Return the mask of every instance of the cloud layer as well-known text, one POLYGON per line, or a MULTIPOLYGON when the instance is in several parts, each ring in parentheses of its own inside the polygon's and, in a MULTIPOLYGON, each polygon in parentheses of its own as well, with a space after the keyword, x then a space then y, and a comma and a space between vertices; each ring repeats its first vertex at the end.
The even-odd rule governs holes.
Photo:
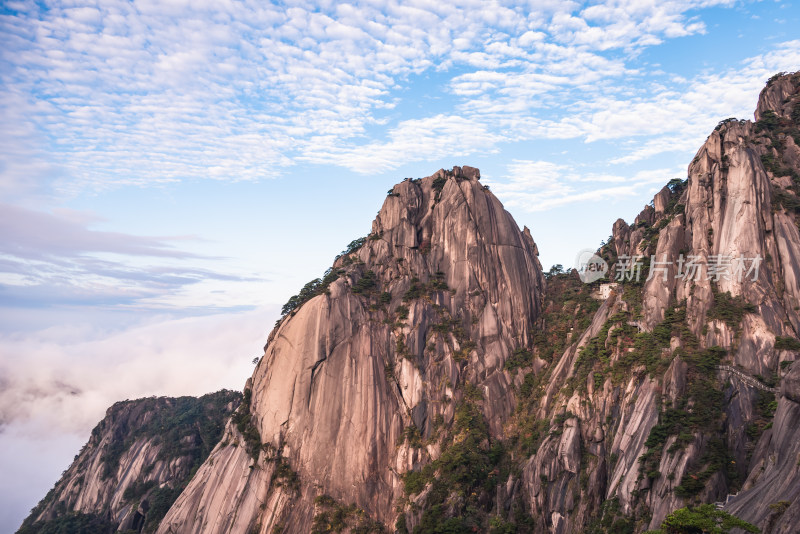
POLYGON ((152 317, 148 323, 121 331, 107 330, 87 323, 49 329, 28 334, 0 335, 0 434, 6 424, 25 423, 29 433, 42 438, 51 432, 87 433, 102 417, 107 407, 118 400, 154 395, 197 395, 221 388, 241 389, 252 370, 251 359, 262 354, 262 348, 277 310, 259 309, 251 312, 179 319, 152 317))
POLYGON ((300 161, 337 165, 361 173, 382 172, 409 162, 453 156, 491 153, 504 143, 541 138, 646 138, 616 160, 626 163, 660 151, 646 136, 672 134, 676 140, 661 150, 679 146, 678 134, 700 131, 698 126, 740 107, 769 73, 798 63, 798 42, 783 43, 773 53, 751 59, 747 72, 730 83, 728 71, 659 88, 625 82, 643 78, 636 60, 641 51, 665 41, 706 32, 702 9, 732 6, 732 0, 644 2, 632 0, 589 5, 573 2, 502 2, 466 1, 447 3, 382 1, 353 3, 163 2, 110 0, 99 5, 92 2, 49 3, 9 2, 0 16, 3 100, 0 121, 6 161, 1 192, 8 196, 30 187, 24 176, 45 176, 64 192, 163 183, 199 177, 226 180, 253 180, 278 176, 300 161), (723 82, 728 88, 721 98, 706 100, 710 91, 723 82), (700 115, 688 113, 700 102, 704 110, 700 115))
POLYGON ((254 278, 224 274, 212 268, 197 267, 216 259, 189 253, 175 246, 197 239, 190 236, 164 237, 146 237, 127 234, 92 230, 89 225, 95 221, 83 213, 66 210, 44 212, 7 204, 0 204, 0 286, 3 307, 98 306, 120 306, 159 309, 162 301, 178 295, 187 288, 196 284, 220 282, 253 282, 254 278))

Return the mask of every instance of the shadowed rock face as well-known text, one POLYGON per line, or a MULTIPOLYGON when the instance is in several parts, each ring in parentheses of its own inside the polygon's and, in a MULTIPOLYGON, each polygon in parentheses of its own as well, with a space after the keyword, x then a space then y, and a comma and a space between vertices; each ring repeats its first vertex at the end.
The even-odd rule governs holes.
POLYGON ((478 169, 457 167, 420 180, 406 180, 393 188, 374 222, 371 233, 362 247, 337 259, 332 269, 340 275, 323 293, 307 301, 277 326, 270 336, 264 356, 247 386, 252 392, 251 414, 262 442, 283 459, 275 461, 262 452, 255 461, 240 445, 239 431, 231 424, 224 442, 218 446, 162 523, 160 532, 219 532, 270 531, 278 525, 292 532, 309 532, 315 509, 314 498, 324 494, 344 503, 353 503, 379 522, 392 525, 396 516, 395 505, 403 490, 399 475, 437 456, 436 446, 414 447, 402 438, 412 428, 424 439, 433 433, 433 420, 449 425, 465 381, 477 387, 490 402, 484 403, 484 415, 495 435, 502 435, 503 425, 515 404, 511 378, 502 368, 513 349, 529 346, 539 312, 544 283, 535 245, 527 229, 522 231, 493 195, 479 183, 478 169), (275 484, 278 465, 288 465, 297 476, 298 487, 275 484))
POLYGON ((197 398, 189 397, 173 398, 161 397, 119 402, 108 409, 106 416, 94 429, 90 439, 54 487, 23 523, 23 531, 37 532, 47 521, 56 522, 67 513, 76 512, 97 516, 120 530, 146 530, 153 532, 163 514, 190 477, 192 469, 198 467, 219 439, 226 421, 241 399, 241 394, 230 391, 222 391, 197 398), (171 501, 163 503, 160 517, 154 518, 149 512, 158 494, 162 500, 172 494, 171 501))

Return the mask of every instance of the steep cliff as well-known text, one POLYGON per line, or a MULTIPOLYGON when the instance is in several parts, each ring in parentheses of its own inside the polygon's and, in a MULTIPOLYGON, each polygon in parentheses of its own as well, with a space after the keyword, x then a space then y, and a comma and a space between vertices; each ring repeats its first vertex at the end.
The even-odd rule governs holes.
MULTIPOLYGON (((272 331, 261 362, 246 387, 247 411, 230 423, 222 443, 215 449, 163 521, 159 532, 272 532, 275 528, 304 533, 342 513, 363 526, 395 524, 398 501, 403 497, 403 474, 438 459, 452 436, 443 430, 457 425, 465 406, 471 406, 469 416, 486 424, 486 438, 501 439, 504 423, 514 408, 513 377, 503 366, 517 352, 530 350, 544 284, 535 244, 526 228, 523 232, 479 179, 478 169, 457 167, 419 180, 406 179, 390 191, 367 239, 353 242, 322 280, 312 282, 284 309, 289 313, 272 331), (492 402, 468 404, 478 395, 492 402)), ((456 514, 464 508, 454 504, 456 514)))
POLYGON ((220 391, 203 397, 151 398, 119 402, 108 409, 106 416, 93 430, 90 439, 50 492, 33 510, 20 529, 20 533, 47 531, 58 532, 112 532, 116 530, 154 532, 162 518, 193 474, 219 440, 225 423, 240 402, 241 394, 229 391, 220 391))
POLYGON ((728 510, 775 532, 789 532, 797 523, 797 403, 792 398, 791 364, 798 356, 800 296, 799 172, 797 143, 800 139, 800 74, 774 77, 760 96, 755 122, 723 120, 690 163, 687 180, 672 180, 630 225, 619 219, 614 225, 612 239, 600 251, 621 279, 594 316, 591 325, 533 383, 531 398, 518 408, 522 434, 540 435, 522 472, 525 497, 539 530, 558 533, 583 531, 610 532, 657 527, 668 513, 687 504, 728 500, 728 510), (744 487, 738 497, 726 497, 744 487))

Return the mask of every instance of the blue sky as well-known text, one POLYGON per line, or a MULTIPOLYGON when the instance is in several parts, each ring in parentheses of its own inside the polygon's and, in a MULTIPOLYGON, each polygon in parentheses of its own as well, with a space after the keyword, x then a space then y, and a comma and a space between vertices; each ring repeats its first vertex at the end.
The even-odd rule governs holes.
POLYGON ((420 177, 454 165, 474 165, 520 224, 530 227, 545 266, 572 263, 577 252, 606 238, 616 217, 631 220, 669 178, 684 177, 689 160, 716 123, 728 117, 751 118, 759 90, 773 73, 800 69, 800 10, 794 1, 747 1, 489 2, 247 2, 74 0, 70 2, 3 2, 0 11, 0 401, 0 448, 10 451, 39 449, 27 491, 0 484, 0 493, 14 501, 0 521, 0 531, 13 527, 44 492, 112 401, 152 394, 199 394, 222 386, 241 388, 283 302, 308 280, 321 274, 351 239, 367 234, 388 188, 405 177, 420 177))

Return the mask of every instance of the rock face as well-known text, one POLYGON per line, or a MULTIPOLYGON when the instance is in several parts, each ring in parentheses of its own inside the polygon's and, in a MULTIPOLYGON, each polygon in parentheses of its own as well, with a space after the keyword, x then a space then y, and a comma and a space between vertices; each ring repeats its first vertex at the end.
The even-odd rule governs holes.
POLYGON ((619 219, 613 226, 613 239, 600 251, 621 275, 637 254, 643 262, 640 282, 626 279, 596 313, 591 325, 538 382, 547 385, 542 398, 530 405, 550 428, 524 466, 522 477, 527 502, 541 532, 580 532, 589 525, 612 532, 621 528, 616 519, 637 530, 657 527, 669 512, 690 503, 722 501, 742 487, 738 496, 730 499, 727 509, 775 533, 796 530, 800 488, 797 443, 796 371, 789 365, 797 358, 800 311, 800 233, 800 170, 796 149, 800 134, 800 74, 775 77, 761 95, 756 113, 757 122, 724 120, 709 137, 688 168, 688 180, 670 182, 630 225, 619 219), (782 396, 776 401, 769 389, 752 387, 782 380, 782 396), (702 264, 698 277, 686 275, 690 258, 702 264), (719 369, 733 365, 740 375, 719 369), (553 424, 566 417, 563 430, 553 424), (737 261, 743 261, 744 271, 737 272, 737 261))
POLYGON ((115 403, 107 412, 106 416, 93 430, 90 439, 54 487, 25 521, 19 532, 37 532, 46 527, 54 530, 71 512, 96 517, 105 525, 127 531, 154 532, 160 520, 189 479, 192 471, 204 461, 211 449, 219 441, 225 423, 242 398, 238 392, 220 391, 203 397, 151 398, 115 403))
MULTIPOLYGON (((383 532, 415 533, 488 531, 608 534, 656 529, 671 511, 689 505, 714 502, 768 532, 795 532, 800 516, 800 422, 800 286, 800 73, 773 77, 759 98, 754 122, 726 120, 713 131, 688 167, 686 180, 671 180, 630 224, 621 219, 614 222, 612 239, 597 252, 609 262, 617 283, 599 292, 603 280, 584 285, 575 272, 542 271, 529 229, 520 230, 471 167, 456 168, 416 180, 407 179, 391 189, 367 237, 353 241, 321 279, 310 282, 288 302, 265 347, 265 351, 219 441, 159 524, 159 533, 383 532)), ((80 493, 84 501, 105 504, 79 508, 66 487, 56 487, 72 509, 109 510, 116 520, 131 516, 114 485, 80 493)), ((104 444, 92 441, 83 456, 104 444)))
POLYGON ((531 346, 544 283, 535 245, 527 229, 522 231, 493 195, 478 182, 479 170, 459 167, 419 180, 407 180, 393 187, 364 243, 339 257, 327 279, 335 278, 318 294, 294 310, 272 331, 264 356, 247 386, 252 395, 251 422, 264 445, 252 455, 234 445, 242 440, 241 431, 230 425, 223 443, 216 448, 164 520, 159 532, 271 532, 276 526, 292 532, 308 532, 319 510, 319 496, 326 495, 338 503, 353 504, 382 525, 395 523, 397 502, 404 492, 400 475, 437 456, 435 441, 425 448, 419 442, 431 438, 440 426, 451 426, 466 382, 492 401, 483 404, 483 415, 496 436, 502 436, 503 424, 515 406, 511 376, 502 368, 516 348, 531 346), (297 485, 281 483, 280 468, 290 472, 297 485))

